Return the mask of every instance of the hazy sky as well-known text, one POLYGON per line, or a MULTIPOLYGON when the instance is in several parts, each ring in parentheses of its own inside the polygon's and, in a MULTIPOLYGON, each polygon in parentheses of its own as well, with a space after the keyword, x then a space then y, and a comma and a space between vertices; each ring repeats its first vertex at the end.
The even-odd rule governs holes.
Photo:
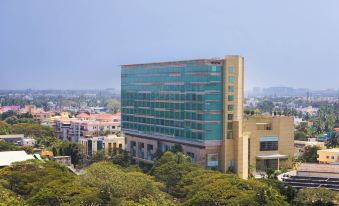
POLYGON ((0 0, 0 89, 20 89, 24 88, 43 89, 51 88, 60 89, 74 89, 120 87, 120 64, 216 57, 221 57, 227 54, 239 54, 245 56, 245 84, 247 89, 257 86, 283 86, 304 87, 316 89, 338 88, 339 66, 339 0, 283 0, 279 1, 265 0, 238 0, 234 1, 220 0, 49 0, 0 0))

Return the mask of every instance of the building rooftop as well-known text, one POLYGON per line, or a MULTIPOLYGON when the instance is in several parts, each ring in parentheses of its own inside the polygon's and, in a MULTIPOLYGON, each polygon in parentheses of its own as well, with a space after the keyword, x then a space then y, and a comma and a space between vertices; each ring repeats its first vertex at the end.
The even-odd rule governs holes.
POLYGON ((0 135, 0 139, 5 139, 18 138, 22 138, 23 139, 24 138, 24 134, 11 134, 9 135, 0 135))
POLYGON ((326 173, 334 173, 339 174, 339 165, 331 164, 323 164, 305 163, 301 163, 297 170, 299 172, 309 172, 326 173))
POLYGON ((169 61, 165 61, 155 62, 147 63, 131 64, 121 65, 122 68, 126 68, 139 66, 152 65, 157 65, 159 66, 171 64, 178 64, 195 63, 203 63, 211 61, 220 61, 224 59, 222 58, 210 58, 208 59, 195 59, 187 60, 169 61))
POLYGON ((15 162, 24 161, 31 159, 34 159, 33 155, 29 155, 24 151, 8 151, 4 152, 0 152, 0 167, 4 166, 8 166, 15 162))
POLYGON ((328 149, 320 150, 318 151, 332 152, 339 153, 339 148, 331 148, 333 149, 328 149))

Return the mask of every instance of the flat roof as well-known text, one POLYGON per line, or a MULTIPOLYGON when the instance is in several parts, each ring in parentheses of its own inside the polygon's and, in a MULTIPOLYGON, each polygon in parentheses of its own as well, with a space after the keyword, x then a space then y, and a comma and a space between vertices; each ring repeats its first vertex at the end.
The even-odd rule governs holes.
POLYGON ((308 172, 325 173, 334 173, 339 174, 339 165, 333 164, 325 164, 307 163, 301 163, 297 170, 299 172, 308 172))
POLYGON ((257 154, 256 157, 258 159, 284 159, 288 158, 288 155, 276 154, 257 154))
POLYGON ((8 166, 15 162, 24 161, 31 159, 34 159, 33 155, 29 155, 24 151, 7 151, 5 152, 0 152, 0 166, 8 166))
POLYGON ((209 58, 205 59, 197 59, 185 60, 169 61, 152 62, 148 63, 141 63, 133 64, 129 64, 119 65, 123 67, 128 66, 137 66, 146 65, 159 64, 159 65, 175 63, 185 63, 190 62, 207 61, 219 61, 224 59, 222 58, 209 58))
POLYGON ((334 148, 330 149, 326 149, 320 150, 318 151, 330 152, 334 152, 339 153, 339 148, 334 148))

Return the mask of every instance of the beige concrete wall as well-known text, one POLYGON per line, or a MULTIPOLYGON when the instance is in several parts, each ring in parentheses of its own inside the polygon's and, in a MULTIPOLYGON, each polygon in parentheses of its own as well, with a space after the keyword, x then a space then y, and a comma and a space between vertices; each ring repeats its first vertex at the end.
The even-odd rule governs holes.
POLYGON ((233 162, 235 167, 235 172, 242 178, 247 178, 247 172, 248 168, 247 159, 247 140, 243 137, 242 126, 243 111, 244 85, 244 62, 243 57, 239 56, 225 56, 223 72, 224 73, 223 84, 224 89, 223 93, 224 93, 223 105, 224 111, 223 110, 224 122, 223 128, 224 134, 222 148, 220 156, 220 168, 225 172, 229 170, 230 162, 233 162), (235 83, 229 82, 229 76, 235 76, 235 83), (235 72, 232 74, 228 71, 231 66, 235 67, 235 72), (230 92, 228 89, 228 86, 234 86, 235 88, 234 92, 230 92), (228 95, 234 95, 234 101, 228 101, 228 95), (232 111, 227 110, 230 104, 234 105, 234 110, 232 111), (233 113, 233 121, 228 120, 228 115, 233 113), (233 138, 226 137, 231 130, 233 134, 233 138), (228 129, 228 123, 232 123, 233 129, 228 129))
POLYGON ((318 150, 317 155, 318 153, 318 158, 316 159, 320 162, 318 163, 332 163, 339 162, 339 149, 334 150, 332 149, 328 150, 318 150))
POLYGON ((244 132, 249 135, 250 143, 250 148, 249 165, 254 166, 256 165, 256 154, 278 154, 287 155, 290 157, 294 157, 294 126, 292 117, 287 117, 283 116, 279 117, 278 116, 274 117, 268 116, 248 116, 244 118, 244 132), (260 137, 264 136, 278 136, 278 151, 260 151, 260 137), (271 125, 271 130, 258 130, 257 123, 267 123, 271 125))

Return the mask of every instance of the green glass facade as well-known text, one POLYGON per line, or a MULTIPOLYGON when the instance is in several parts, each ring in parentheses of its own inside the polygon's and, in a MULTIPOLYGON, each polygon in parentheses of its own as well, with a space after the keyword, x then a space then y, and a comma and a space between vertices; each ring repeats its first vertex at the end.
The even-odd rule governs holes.
POLYGON ((223 128, 222 97, 223 91, 223 60, 195 60, 193 61, 186 61, 132 65, 126 65, 122 66, 121 80, 122 116, 122 129, 126 133, 142 135, 161 136, 178 140, 183 140, 193 142, 203 142, 207 140, 222 140, 223 128))

